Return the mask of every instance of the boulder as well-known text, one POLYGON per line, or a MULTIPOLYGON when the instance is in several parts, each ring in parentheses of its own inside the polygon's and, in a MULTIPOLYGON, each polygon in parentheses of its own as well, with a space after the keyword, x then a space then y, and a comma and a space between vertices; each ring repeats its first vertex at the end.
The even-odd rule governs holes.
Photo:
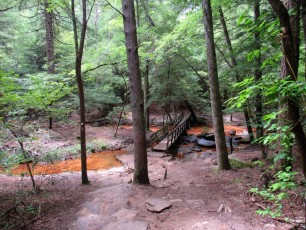
POLYGON ((186 136, 182 136, 180 139, 181 141, 190 142, 195 142, 197 138, 195 135, 190 135, 186 136))
POLYGON ((214 133, 204 133, 197 135, 198 138, 202 138, 210 141, 215 141, 215 137, 214 133))
POLYGON ((206 147, 210 147, 212 148, 216 146, 214 141, 210 141, 203 138, 198 138, 196 141, 196 143, 200 146, 206 147))
POLYGON ((172 207, 172 204, 170 202, 163 199, 157 198, 150 198, 145 201, 146 206, 147 210, 151 211, 149 212, 154 212, 159 213, 168 208, 172 207))

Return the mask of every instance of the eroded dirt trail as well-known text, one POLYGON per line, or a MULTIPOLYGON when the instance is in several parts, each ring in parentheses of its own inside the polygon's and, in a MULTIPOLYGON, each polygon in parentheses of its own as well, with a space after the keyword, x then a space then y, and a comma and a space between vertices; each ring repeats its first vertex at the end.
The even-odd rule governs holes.
MULTIPOLYGON (((129 229, 172 230, 211 229, 235 229, 239 230, 260 229, 287 229, 287 226, 276 223, 269 223, 269 219, 260 219, 256 216, 254 208, 250 208, 251 202, 245 191, 252 186, 252 181, 257 175, 250 169, 243 169, 239 172, 232 170, 216 174, 216 167, 211 163, 214 156, 196 160, 180 160, 170 161, 170 156, 165 157, 163 153, 150 152, 148 157, 151 186, 138 186, 127 183, 132 177, 132 173, 124 172, 113 173, 102 179, 99 188, 87 194, 74 219, 68 227, 72 230, 77 229, 98 230, 102 229, 125 230, 129 229), (148 211, 145 206, 145 201, 149 198, 162 198, 172 203, 172 207, 160 213, 153 213, 148 211), (166 167, 168 176, 164 179, 166 167), (217 211, 222 206, 221 210, 217 211)), ((119 157, 124 164, 130 167, 133 161, 133 154, 126 154, 119 157)), ((252 156, 260 153, 260 151, 252 151, 252 156)), ((247 150, 242 154, 248 154, 247 150)))

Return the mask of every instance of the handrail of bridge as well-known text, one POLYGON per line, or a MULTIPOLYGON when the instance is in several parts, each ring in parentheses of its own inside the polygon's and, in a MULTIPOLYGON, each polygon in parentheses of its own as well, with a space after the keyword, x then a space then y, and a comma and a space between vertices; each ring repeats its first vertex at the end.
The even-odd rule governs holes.
MULTIPOLYGON (((168 134, 169 130, 169 127, 172 126, 169 122, 168 124, 151 135, 150 140, 151 143, 156 142, 158 142, 165 138, 168 134)), ((175 127, 184 117, 184 113, 182 112, 178 117, 171 121, 171 124, 174 124, 175 127)))
POLYGON ((188 127, 189 123, 189 121, 191 114, 189 114, 173 131, 168 134, 167 139, 166 149, 168 149, 177 139, 188 127))

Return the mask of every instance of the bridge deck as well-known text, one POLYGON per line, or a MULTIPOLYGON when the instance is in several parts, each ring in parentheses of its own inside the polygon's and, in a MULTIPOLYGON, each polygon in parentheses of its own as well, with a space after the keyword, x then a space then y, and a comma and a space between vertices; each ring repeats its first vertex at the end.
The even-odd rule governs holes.
POLYGON ((190 117, 190 113, 189 115, 185 117, 178 122, 173 126, 171 127, 166 128, 168 129, 162 128, 164 129, 164 133, 167 134, 157 145, 153 146, 152 147, 153 150, 158 151, 167 151, 170 146, 176 141, 187 128, 188 125, 187 124, 190 117))
POLYGON ((154 145, 154 150, 159 151, 166 151, 167 149, 167 137, 164 139, 159 143, 155 146, 154 145))

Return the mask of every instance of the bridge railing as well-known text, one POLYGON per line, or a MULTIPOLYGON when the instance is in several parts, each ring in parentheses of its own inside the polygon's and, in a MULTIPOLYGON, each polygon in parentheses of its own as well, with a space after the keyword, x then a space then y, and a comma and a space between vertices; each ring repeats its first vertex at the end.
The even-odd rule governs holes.
POLYGON ((170 128, 173 126, 175 126, 174 127, 178 125, 184 117, 184 113, 181 113, 178 117, 171 121, 171 123, 165 124, 167 125, 157 131, 151 135, 150 139, 151 147, 153 147, 154 143, 157 143, 164 139, 169 133, 170 128))
POLYGON ((178 124, 176 128, 168 134, 167 139, 166 149, 168 149, 178 138, 186 129, 188 129, 189 124, 189 120, 191 115, 190 113, 180 124, 178 124))

